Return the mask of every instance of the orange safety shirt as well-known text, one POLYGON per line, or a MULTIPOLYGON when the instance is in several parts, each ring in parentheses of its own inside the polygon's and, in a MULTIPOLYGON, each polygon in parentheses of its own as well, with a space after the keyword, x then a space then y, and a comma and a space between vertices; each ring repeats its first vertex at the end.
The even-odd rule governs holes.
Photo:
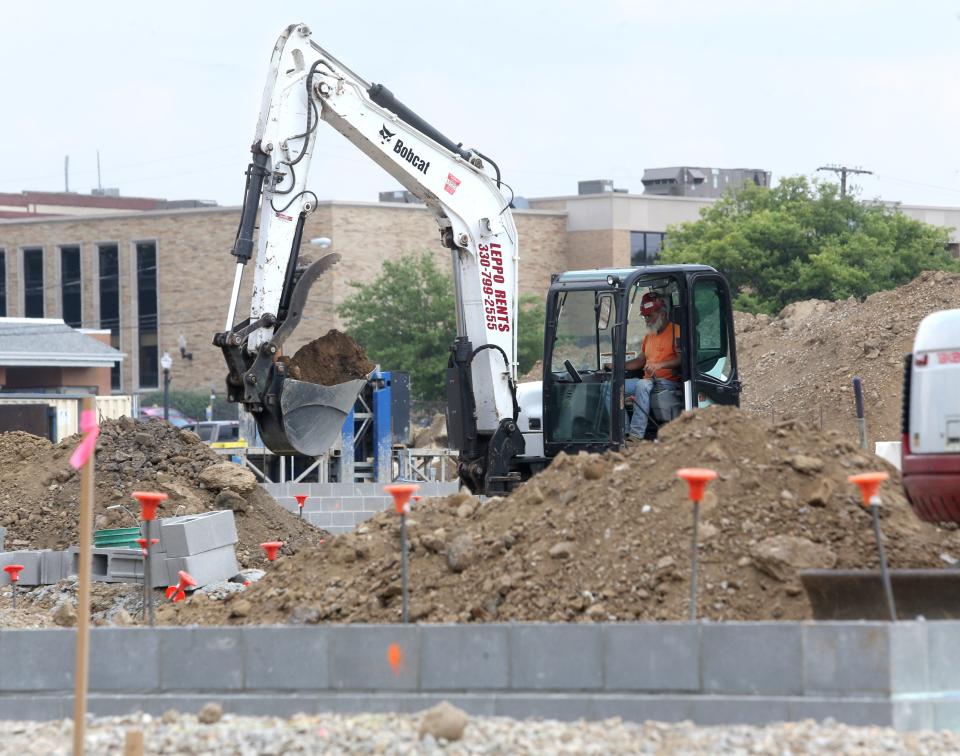
MULTIPOLYGON (((679 338, 679 325, 674 324, 670 327, 665 328, 660 334, 649 333, 643 338, 641 347, 647 362, 661 363, 676 357, 677 353, 675 343, 679 338)), ((680 380, 679 369, 661 368, 656 371, 654 377, 676 381, 680 380)))

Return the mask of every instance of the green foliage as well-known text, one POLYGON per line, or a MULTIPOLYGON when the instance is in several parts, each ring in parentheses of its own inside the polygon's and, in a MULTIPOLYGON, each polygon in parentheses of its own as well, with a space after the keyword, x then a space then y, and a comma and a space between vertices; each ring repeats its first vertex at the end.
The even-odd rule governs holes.
MULTIPOLYGON (((423 252, 418 254, 408 254, 394 261, 385 261, 380 275, 372 282, 354 282, 350 284, 355 291, 339 308, 338 312, 344 320, 346 332, 362 345, 369 357, 384 369, 410 372, 412 397, 418 400, 436 400, 444 398, 445 371, 448 363, 449 349, 456 335, 456 316, 451 277, 437 268, 434 254, 423 252)), ((544 306, 537 296, 521 296, 518 332, 518 360, 521 373, 530 368, 534 361, 541 358, 544 317, 544 306)))
POLYGON ((862 202, 852 196, 840 197, 836 184, 813 182, 799 177, 785 179, 773 190, 748 184, 701 211, 701 220, 669 228, 661 263, 703 263, 723 271, 732 286, 736 309, 774 314, 790 302, 812 298, 835 300, 852 296, 858 298, 905 283, 927 269, 960 270, 958 264, 946 249, 947 231, 909 218, 896 209, 862 202))
MULTIPOLYGON (((210 392, 200 391, 174 390, 172 387, 169 393, 170 407, 178 410, 188 417, 198 421, 206 421, 206 408, 210 402, 210 392)), ((213 420, 236 420, 238 416, 238 405, 227 402, 225 395, 221 394, 216 397, 213 408, 213 420)), ((163 391, 141 393, 140 400, 140 406, 163 406, 163 391)))
POLYGON ((524 294, 520 296, 517 332, 517 345, 518 377, 523 375, 529 371, 537 360, 541 360, 543 356, 543 347, 545 316, 545 305, 542 297, 530 294, 524 294))

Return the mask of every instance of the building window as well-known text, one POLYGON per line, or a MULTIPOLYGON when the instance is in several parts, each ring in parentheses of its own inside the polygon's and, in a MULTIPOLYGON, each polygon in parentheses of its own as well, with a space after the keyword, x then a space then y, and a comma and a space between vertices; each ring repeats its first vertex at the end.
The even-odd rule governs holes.
POLYGON ((0 317, 7 317, 6 281, 6 267, 5 250, 0 249, 0 317))
POLYGON ((44 287, 43 264, 43 248, 25 248, 23 252, 24 282, 24 317, 44 318, 44 287))
POLYGON ((631 251, 630 261, 632 266, 639 266, 653 264, 656 260, 662 247, 666 234, 658 232, 652 232, 632 231, 630 235, 631 251))
POLYGON ((78 329, 82 324, 81 257, 80 246, 64 246, 60 248, 61 266, 61 298, 63 319, 66 324, 78 329))
POLYGON ((157 301, 157 259, 155 242, 138 242, 136 246, 137 268, 138 322, 138 342, 139 388, 156 388, 159 384, 158 334, 157 301))
MULTIPOLYGON (((117 245, 113 244, 98 245, 99 279, 99 320, 101 329, 109 329, 111 336, 110 343, 115 349, 120 349, 120 300, 119 253, 117 245)), ((111 369, 111 388, 115 391, 120 390, 121 385, 120 366, 117 362, 111 369)))

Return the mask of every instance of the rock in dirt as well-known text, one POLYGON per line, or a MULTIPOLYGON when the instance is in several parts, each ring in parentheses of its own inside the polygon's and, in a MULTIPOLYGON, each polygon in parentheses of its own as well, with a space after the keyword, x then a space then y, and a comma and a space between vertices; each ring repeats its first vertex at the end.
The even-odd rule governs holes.
POLYGON ((213 702, 209 702, 203 706, 197 716, 199 722, 206 724, 213 724, 219 721, 222 717, 223 712, 220 704, 213 702))
POLYGON ((229 509, 235 512, 245 512, 248 507, 246 500, 237 492, 229 488, 225 488, 219 492, 214 501, 214 505, 220 509, 229 509))
POLYGON ((325 385, 333 385, 365 377, 376 367, 367 358, 361 346, 349 336, 335 329, 331 329, 326 335, 307 344, 300 348, 289 362, 290 376, 303 381, 325 385))
POLYGON ((819 471, 823 469, 824 464, 822 460, 817 458, 801 454, 797 454, 789 458, 786 462, 798 472, 811 474, 819 471))
POLYGON ((565 541, 556 544, 549 549, 549 557, 556 559, 567 559, 572 556, 576 548, 575 542, 565 541))
POLYGON ((796 577, 800 569, 829 569, 835 566, 837 559, 836 554, 828 548, 801 537, 785 535, 779 535, 762 540, 753 550, 751 555, 757 568, 778 580, 786 582, 796 577))
POLYGON ((257 484, 256 476, 249 470, 231 462, 223 462, 206 468, 199 474, 199 482, 211 490, 218 491, 229 489, 239 492, 246 492, 252 490, 257 484))
POLYGON ((57 605, 53 613, 53 620, 58 626, 65 627, 72 627, 76 625, 77 619, 76 612, 71 602, 65 600, 57 605))
POLYGON ((428 735, 438 738, 443 738, 448 741, 456 741, 461 739, 470 720, 465 712, 446 701, 442 701, 424 713, 419 730, 419 737, 423 738, 428 735))
POLYGON ((469 535, 463 534, 454 538, 451 542, 446 545, 446 559, 448 567, 455 573, 463 572, 474 561, 476 554, 476 548, 473 540, 469 535))

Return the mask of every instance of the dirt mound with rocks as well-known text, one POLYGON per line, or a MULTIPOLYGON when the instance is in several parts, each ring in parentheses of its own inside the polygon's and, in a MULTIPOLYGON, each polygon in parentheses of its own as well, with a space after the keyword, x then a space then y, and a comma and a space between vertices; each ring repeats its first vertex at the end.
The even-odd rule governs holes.
POLYGON ((904 355, 911 351, 916 329, 923 317, 938 310, 960 308, 960 274, 930 270, 898 289, 875 293, 862 302, 852 299, 835 302, 812 300, 790 304, 775 317, 735 313, 738 365, 743 385, 742 408, 776 419, 795 417, 811 423, 826 430, 836 429, 856 439, 857 431, 852 379, 856 375, 863 379, 868 436, 871 440, 899 440, 904 355))
MULTIPOLYGON (((536 621, 679 620, 687 618, 692 520, 685 483, 674 476, 680 466, 708 466, 720 473, 703 502, 700 530, 699 614, 714 620, 802 619, 812 616, 797 575, 803 567, 874 568, 878 563, 871 521, 847 475, 882 467, 892 475, 883 492, 883 523, 888 557, 893 567, 943 567, 960 553, 960 535, 954 525, 941 527, 916 520, 902 496, 896 471, 877 458, 868 457, 836 430, 823 434, 796 420, 775 424, 729 407, 714 407, 685 415, 662 430, 660 441, 600 455, 561 456, 508 498, 492 498, 481 504, 465 493, 416 503, 408 526, 411 536, 410 576, 411 618, 424 621, 536 621)), ((350 533, 271 565, 264 579, 243 594, 242 618, 230 608, 236 597, 220 605, 198 598, 168 609, 170 622, 195 623, 395 622, 400 617, 400 563, 398 518, 386 511, 350 533)))
POLYGON ((314 340, 300 348, 288 362, 291 377, 303 381, 325 385, 332 385, 366 377, 376 366, 367 359, 364 349, 349 336, 335 329, 331 329, 325 336, 314 340))
MULTIPOLYGON (((202 443, 195 433, 180 430, 160 420, 135 421, 127 417, 102 422, 96 455, 94 529, 130 527, 134 524, 130 514, 121 509, 106 509, 120 503, 138 516, 138 506, 131 493, 138 490, 162 491, 170 497, 160 507, 159 516, 185 515, 220 509, 234 510, 239 539, 236 549, 239 563, 245 566, 263 561, 259 543, 270 540, 284 540, 286 551, 292 554, 302 547, 319 542, 325 534, 301 521, 285 510, 257 484, 253 473, 229 462, 202 443)), ((69 457, 81 436, 72 436, 55 445, 47 440, 22 432, 0 433, 0 524, 7 528, 6 549, 62 549, 78 544, 77 529, 79 516, 80 474, 69 465, 69 457)))

